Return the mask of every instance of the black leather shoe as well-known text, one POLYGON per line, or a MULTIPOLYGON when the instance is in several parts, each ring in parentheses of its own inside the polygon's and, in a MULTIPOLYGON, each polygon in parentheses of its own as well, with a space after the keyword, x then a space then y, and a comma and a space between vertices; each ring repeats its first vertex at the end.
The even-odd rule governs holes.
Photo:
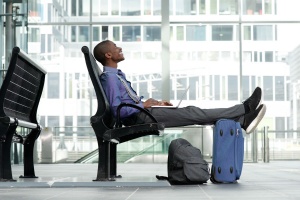
POLYGON ((256 110, 249 113, 245 115, 244 116, 244 122, 242 126, 242 127, 246 132, 248 134, 254 131, 264 116, 266 111, 266 105, 262 104, 256 109, 256 110))
POLYGON ((243 102, 243 103, 245 107, 245 112, 246 114, 250 112, 252 112, 256 110, 260 104, 261 101, 262 91, 260 87, 256 87, 254 91, 250 97, 243 102))

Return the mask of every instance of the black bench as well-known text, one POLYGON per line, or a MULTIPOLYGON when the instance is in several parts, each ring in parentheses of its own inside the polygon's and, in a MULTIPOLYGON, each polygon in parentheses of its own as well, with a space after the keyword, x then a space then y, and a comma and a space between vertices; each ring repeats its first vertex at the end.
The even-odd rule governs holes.
POLYGON ((14 47, 12 51, 11 59, 3 82, 0 91, 0 181, 13 181, 11 165, 11 142, 17 142, 23 144, 24 148, 23 163, 24 161, 24 175, 20 178, 35 178, 33 155, 34 144, 41 131, 41 127, 37 121, 36 115, 38 106, 43 89, 46 71, 39 66, 36 62, 29 58, 27 54, 18 47, 14 47), (17 134, 17 127, 22 127, 28 130, 28 134, 24 135, 17 134))
POLYGON ((160 135, 161 131, 164 130, 164 124, 158 123, 154 117, 150 113, 144 109, 132 104, 122 104, 118 107, 117 112, 117 116, 116 121, 113 117, 110 108, 109 103, 106 97, 99 78, 102 72, 93 56, 90 52, 88 47, 84 46, 81 49, 84 55, 86 64, 92 83, 94 87, 97 99, 98 107, 95 115, 90 117, 90 122, 96 136, 98 144, 98 151, 99 155, 98 162, 98 168, 97 177, 95 181, 100 181, 113 180, 117 177, 122 177, 116 175, 117 150, 116 150, 117 144, 121 143, 137 138, 149 135, 160 135), (120 109, 125 106, 133 107, 149 115, 153 119, 153 123, 130 126, 124 127, 120 121, 120 109))

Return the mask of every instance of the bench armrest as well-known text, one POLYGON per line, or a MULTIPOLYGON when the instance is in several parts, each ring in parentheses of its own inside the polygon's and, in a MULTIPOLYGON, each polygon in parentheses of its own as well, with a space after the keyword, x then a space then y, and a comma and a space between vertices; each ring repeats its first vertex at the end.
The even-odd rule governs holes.
POLYGON ((9 124, 15 124, 15 123, 19 126, 32 129, 36 129, 39 128, 39 125, 34 123, 29 122, 22 120, 10 117, 1 117, 0 120, 1 122, 9 124))
POLYGON ((126 107, 132 107, 137 109, 146 114, 152 119, 154 123, 157 123, 157 120, 153 117, 151 113, 145 109, 138 106, 134 104, 124 103, 122 103, 118 106, 117 111, 116 126, 117 128, 122 127, 122 123, 120 118, 120 114, 121 108, 128 106, 126 107))

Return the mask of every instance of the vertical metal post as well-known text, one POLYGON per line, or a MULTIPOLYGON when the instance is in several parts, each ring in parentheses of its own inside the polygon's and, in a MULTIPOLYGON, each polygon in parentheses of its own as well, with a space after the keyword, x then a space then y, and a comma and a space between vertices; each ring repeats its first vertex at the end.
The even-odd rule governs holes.
POLYGON ((268 127, 266 126, 262 129, 264 130, 263 135, 263 141, 264 145, 262 146, 264 147, 263 154, 264 152, 263 157, 263 161, 268 163, 269 161, 269 144, 268 131, 268 127))
POLYGON ((162 67, 162 99, 169 101, 170 99, 170 31, 169 10, 169 0, 162 0, 161 3, 161 35, 162 47, 161 51, 162 67))
POLYGON ((252 135, 251 133, 252 137, 252 159, 254 163, 257 163, 258 161, 258 146, 257 142, 258 144, 257 137, 257 131, 256 129, 252 135))
MULTIPOLYGON (((13 23, 12 19, 13 17, 12 15, 8 15, 6 16, 5 25, 5 62, 4 69, 7 69, 9 63, 11 58, 11 53, 13 46, 14 41, 13 40, 12 35, 13 37, 13 23)), ((6 13, 9 14, 13 13, 13 3, 11 2, 6 2, 6 13)))

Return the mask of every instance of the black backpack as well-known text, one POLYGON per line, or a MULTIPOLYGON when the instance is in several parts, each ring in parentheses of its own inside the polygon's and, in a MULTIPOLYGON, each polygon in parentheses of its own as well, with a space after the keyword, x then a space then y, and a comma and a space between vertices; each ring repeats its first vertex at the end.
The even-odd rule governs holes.
POLYGON ((160 176, 155 176, 160 180, 168 180, 172 184, 201 184, 206 183, 210 177, 209 170, 210 172, 208 163, 204 160, 200 150, 197 148, 192 146, 186 139, 179 138, 172 141, 169 147, 168 160, 168 177, 160 176))

